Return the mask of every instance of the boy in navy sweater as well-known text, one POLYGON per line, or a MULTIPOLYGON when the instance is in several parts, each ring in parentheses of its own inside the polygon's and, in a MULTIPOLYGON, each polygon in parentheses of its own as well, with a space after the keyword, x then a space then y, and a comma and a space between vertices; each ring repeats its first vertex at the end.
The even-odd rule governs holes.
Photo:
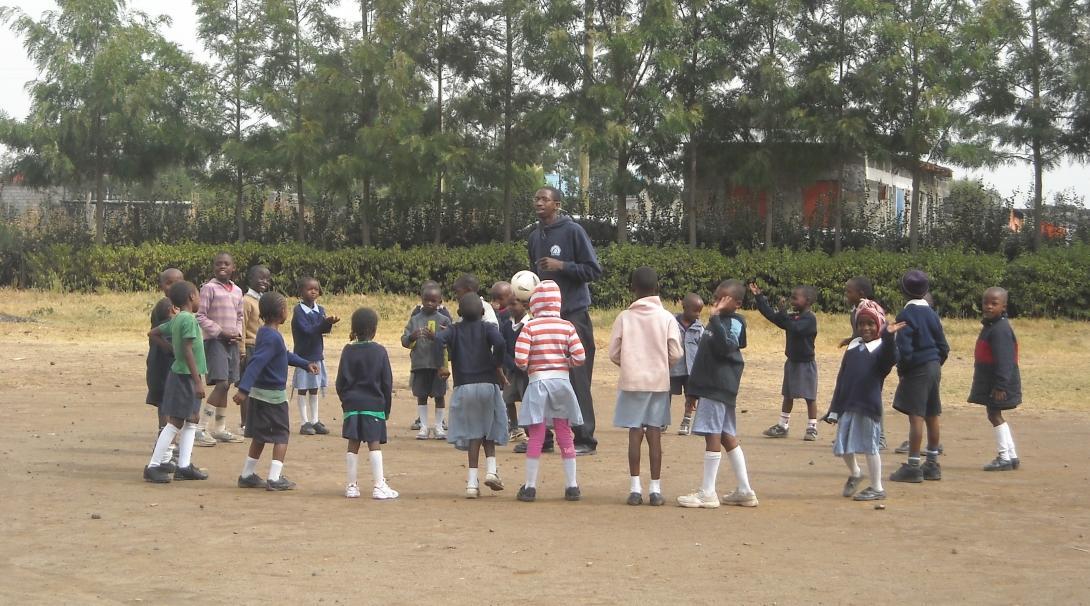
POLYGON ((1004 288, 992 287, 984 292, 982 303, 983 315, 982 328, 975 346, 973 379, 968 401, 986 406, 988 418, 994 429, 998 452, 995 459, 983 467, 983 471, 1005 471, 1017 469, 1020 463, 1008 423, 1004 420, 1003 412, 1017 407, 1023 401, 1018 360, 1018 343, 1006 315, 1008 293, 1004 288))
POLYGON ((321 290, 318 280, 312 277, 303 277, 299 283, 299 294, 301 301, 293 311, 292 324, 293 348, 295 354, 307 360, 319 364, 319 373, 311 374, 297 370, 294 377, 294 387, 298 392, 298 405, 302 424, 300 431, 301 435, 325 435, 330 432, 321 422, 319 416, 319 390, 324 391, 329 380, 324 361, 324 335, 330 333, 332 328, 340 319, 336 316, 326 316, 325 309, 316 303, 321 290))
POLYGON ((940 394, 941 368, 948 356, 949 349, 939 317, 924 299, 929 291, 929 280, 924 272, 914 269, 905 273, 901 280, 901 289, 910 299, 896 318, 897 323, 905 322, 906 326, 895 336, 899 357, 897 367, 900 380, 894 398, 894 408, 910 417, 908 461, 892 474, 890 480, 900 482, 919 483, 925 480, 941 480, 941 469, 938 462, 939 449, 941 404, 940 394), (920 453, 925 427, 927 436, 926 462, 921 465, 920 453))

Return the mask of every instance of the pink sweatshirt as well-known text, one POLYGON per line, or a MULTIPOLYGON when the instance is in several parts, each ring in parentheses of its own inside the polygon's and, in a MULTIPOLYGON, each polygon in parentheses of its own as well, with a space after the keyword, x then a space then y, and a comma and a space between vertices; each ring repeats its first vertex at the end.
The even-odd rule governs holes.
POLYGON ((534 317, 525 323, 516 342, 514 358, 516 366, 528 373, 530 382, 556 378, 567 378, 570 367, 583 365, 587 357, 574 325, 560 318, 561 294, 558 285, 553 281, 545 280, 536 287, 530 301, 530 309, 534 317))
POLYGON ((196 316, 205 340, 220 338, 221 333, 225 330, 232 334, 244 336, 243 303, 243 294, 239 287, 232 282, 222 283, 215 279, 211 279, 201 287, 199 293, 199 309, 196 316))
POLYGON ((684 357, 679 326, 675 316, 664 309, 658 296, 652 296, 637 300, 614 321, 608 349, 611 361, 620 366, 619 390, 637 392, 666 392, 670 390, 670 368, 684 357))

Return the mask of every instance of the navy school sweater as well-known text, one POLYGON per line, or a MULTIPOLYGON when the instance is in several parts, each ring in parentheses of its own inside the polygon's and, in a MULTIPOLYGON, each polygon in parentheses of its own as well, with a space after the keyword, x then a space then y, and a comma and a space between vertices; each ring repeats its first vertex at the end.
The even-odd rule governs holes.
POLYGON ((522 372, 517 369, 514 360, 515 347, 518 338, 521 332, 522 324, 529 320, 528 316, 524 315, 517 331, 511 321, 510 312, 505 311, 498 314, 499 328, 501 335, 504 339, 505 343, 505 354, 503 367, 508 373, 516 371, 522 372))
POLYGON ((347 344, 342 351, 335 387, 341 402, 343 411, 363 411, 382 412, 389 418, 391 410, 393 384, 391 367, 387 351, 383 346, 372 341, 356 342, 347 344))
POLYGON ((503 367, 506 345, 496 326, 478 320, 470 321, 463 321, 436 335, 437 346, 448 349, 454 386, 481 383, 499 384, 496 369, 503 367))
POLYGON ((817 318, 810 310, 797 314, 789 314, 783 311, 774 311, 764 295, 757 295, 756 300, 758 309, 765 318, 785 331, 786 335, 785 355, 789 361, 798 362, 812 362, 815 358, 815 343, 817 332, 817 318))
POLYGON ((294 307, 291 325, 292 331, 294 353, 307 360, 316 362, 324 359, 324 334, 330 333, 332 326, 326 320, 325 309, 316 303, 317 312, 308 312, 303 309, 303 304, 299 303, 294 307))
POLYGON ((949 353, 949 346, 945 338, 944 331, 938 316, 934 310, 924 302, 917 300, 909 302, 896 318, 896 322, 907 322, 907 326, 896 333, 895 340, 899 355, 897 367, 900 374, 929 362, 937 361, 944 365, 949 353))
POLYGON ((278 390, 286 389, 289 365, 306 369, 310 361, 287 350, 283 337, 279 331, 263 324, 257 332, 253 353, 248 362, 238 386, 238 390, 248 394, 255 387, 263 389, 278 390))
POLYGON ((700 342, 687 384, 689 393, 695 396, 706 398, 734 406, 745 362, 740 351, 746 346, 746 333, 744 317, 735 314, 714 315, 710 318, 700 342))
POLYGON ((977 340, 974 353, 974 372, 968 402, 1003 408, 1010 408, 1022 403, 1022 391, 1018 361, 1018 343, 1008 319, 1005 315, 993 320, 984 319, 982 328, 977 340), (1002 401, 993 401, 992 392, 996 389, 1006 392, 1006 399, 1002 401))
POLYGON ((898 352, 893 334, 883 331, 876 348, 873 352, 859 339, 852 340, 845 352, 837 378, 829 410, 838 414, 849 412, 862 414, 877 421, 882 417, 882 393, 884 382, 897 360, 898 352))

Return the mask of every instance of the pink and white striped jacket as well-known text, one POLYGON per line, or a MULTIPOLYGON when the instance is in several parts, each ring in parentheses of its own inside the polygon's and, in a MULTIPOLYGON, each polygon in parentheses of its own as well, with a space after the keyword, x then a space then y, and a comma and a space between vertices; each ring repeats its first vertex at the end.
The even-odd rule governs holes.
POLYGON ((586 360, 585 350, 573 324, 560 317, 561 295, 558 285, 554 281, 545 280, 536 287, 530 301, 530 308, 534 318, 525 323, 515 345, 515 364, 528 373, 530 382, 553 378, 567 378, 570 367, 583 365, 586 360))

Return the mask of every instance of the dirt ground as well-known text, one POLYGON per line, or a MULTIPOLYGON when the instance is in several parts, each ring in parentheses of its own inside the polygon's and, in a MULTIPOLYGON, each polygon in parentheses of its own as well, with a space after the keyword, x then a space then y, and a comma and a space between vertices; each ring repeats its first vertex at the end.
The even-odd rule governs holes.
MULTIPOLYGON (((1070 394, 1086 389, 1088 327, 1055 331, 1054 347, 1074 343, 1060 352, 1022 350, 1028 404, 1009 416, 1024 466, 1017 472, 988 474, 978 470, 994 453, 992 434, 981 409, 961 402, 967 390, 974 322, 951 326, 956 355, 946 367, 943 481, 914 485, 888 483, 885 511, 839 497, 846 469, 830 452, 831 428, 822 424, 819 442, 802 442, 805 413, 795 412, 791 438, 771 441, 759 433, 776 419, 783 339, 751 312, 751 344, 739 410, 740 435, 761 505, 756 509, 685 510, 672 505, 674 497, 700 485, 702 439, 670 435, 664 439, 664 507, 627 507, 626 432, 611 427, 616 371, 601 352, 596 370, 599 453, 578 459, 583 501, 564 502, 559 455, 545 455, 537 503, 523 504, 513 498, 523 476, 523 458, 503 448, 499 465, 508 489, 473 502, 463 498, 466 458, 442 442, 417 442, 408 427, 415 413, 407 388, 407 356, 394 340, 401 321, 392 321, 380 335, 392 353, 398 390, 385 459, 390 484, 403 494, 395 503, 343 498, 344 441, 336 436, 292 437, 284 473, 300 483, 295 493, 273 493, 235 488, 247 445, 231 444, 196 450, 195 462, 209 471, 210 480, 151 486, 140 479, 156 429, 153 409, 144 405, 143 361, 147 349, 138 331, 94 339, 96 325, 40 324, 0 324, 0 384, 5 419, 0 428, 0 603, 417 603, 685 603, 718 600, 740 603, 1090 603, 1090 477, 1086 403, 1070 394), (1064 375, 1071 386, 1035 395, 1038 378, 1064 375), (1052 355, 1069 361, 1060 369, 1050 369, 1052 355)), ((822 395, 831 393, 839 356, 831 327, 819 343, 822 395)), ((6 291, 2 311, 25 316, 31 304, 6 291)), ((901 415, 889 414, 890 443, 899 444, 908 431, 901 415)), ((323 401, 323 420, 339 427, 339 406, 332 395, 323 401)), ((347 329, 327 345, 332 370, 347 329)), ((733 489, 733 474, 724 461, 718 489, 733 489)), ((597 315, 600 347, 608 336, 609 314, 597 315)), ((902 460, 890 451, 883 460, 886 475, 902 460)), ((827 316, 824 326, 845 324, 843 317, 827 316)), ((370 472, 364 459, 359 473, 365 484, 370 472)), ((106 304, 101 326, 111 326, 106 304)), ((267 472, 268 451, 258 471, 267 472)))

